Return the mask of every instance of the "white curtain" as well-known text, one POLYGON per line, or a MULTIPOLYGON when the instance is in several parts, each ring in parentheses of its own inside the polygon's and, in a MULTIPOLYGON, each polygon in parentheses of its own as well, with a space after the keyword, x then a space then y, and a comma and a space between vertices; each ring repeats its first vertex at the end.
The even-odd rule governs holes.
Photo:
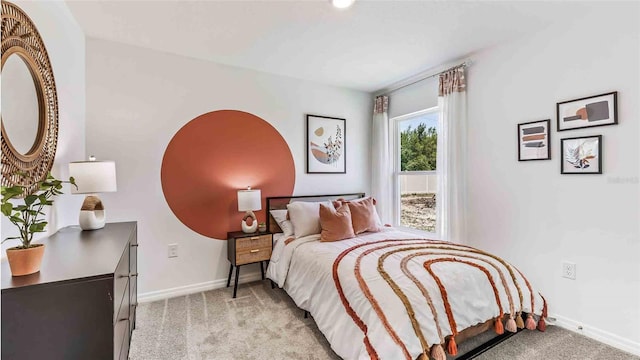
POLYGON ((375 98, 374 107, 372 129, 372 140, 371 144, 372 150, 371 168, 372 172, 371 177, 372 181, 371 190, 371 194, 377 201, 377 211, 383 223, 392 223, 392 211, 393 207, 392 186, 392 177, 391 150, 389 142, 388 96, 380 96, 375 98))
POLYGON ((467 123, 465 68, 461 66, 441 74, 439 81, 439 95, 438 102, 440 115, 439 120, 440 131, 437 141, 437 155, 438 183, 436 201, 441 215, 437 220, 437 227, 442 239, 454 242, 462 243, 466 241, 466 188, 465 184, 466 154, 466 121, 467 123))

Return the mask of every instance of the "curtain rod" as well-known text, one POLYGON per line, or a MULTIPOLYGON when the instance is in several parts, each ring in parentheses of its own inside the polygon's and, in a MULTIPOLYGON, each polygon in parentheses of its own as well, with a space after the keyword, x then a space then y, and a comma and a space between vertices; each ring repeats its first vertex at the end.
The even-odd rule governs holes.
POLYGON ((393 86, 386 90, 380 93, 376 94, 376 97, 379 96, 389 95, 399 90, 414 84, 418 83, 427 79, 435 77, 441 74, 454 69, 461 67, 466 67, 472 64, 472 60, 465 60, 464 62, 441 71, 436 72, 426 76, 421 76, 417 79, 405 84, 399 86, 393 87, 393 86))

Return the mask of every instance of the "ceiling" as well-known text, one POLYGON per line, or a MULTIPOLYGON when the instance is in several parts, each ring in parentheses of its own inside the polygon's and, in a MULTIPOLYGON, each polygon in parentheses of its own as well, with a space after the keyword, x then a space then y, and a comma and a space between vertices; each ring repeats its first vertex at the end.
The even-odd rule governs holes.
POLYGON ((585 4, 573 2, 537 2, 381 1, 358 0, 351 8, 344 10, 333 9, 328 0, 288 1, 83 1, 67 0, 69 7, 88 37, 104 39, 234 66, 370 92, 378 90, 408 77, 505 41, 520 37, 577 14, 585 4))

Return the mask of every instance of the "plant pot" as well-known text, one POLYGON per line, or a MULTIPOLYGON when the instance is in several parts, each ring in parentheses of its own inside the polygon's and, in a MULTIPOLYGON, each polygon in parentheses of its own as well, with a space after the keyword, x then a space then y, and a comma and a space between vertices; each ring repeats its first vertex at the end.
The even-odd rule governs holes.
POLYGON ((258 231, 261 232, 266 232, 267 226, 266 228, 266 224, 260 224, 258 227, 258 231))
POLYGON ((45 248, 43 244, 37 244, 26 249, 12 248, 6 250, 7 256, 11 271, 12 276, 20 276, 32 274, 40 271, 40 268, 45 248))

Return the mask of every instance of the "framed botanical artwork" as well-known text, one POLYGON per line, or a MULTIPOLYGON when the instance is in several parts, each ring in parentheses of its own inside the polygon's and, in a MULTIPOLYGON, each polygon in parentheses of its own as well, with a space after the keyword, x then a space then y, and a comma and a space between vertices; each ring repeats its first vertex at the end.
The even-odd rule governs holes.
POLYGON ((550 141, 550 119, 542 120, 518 124, 518 161, 544 160, 551 160, 550 141))
POLYGON ((346 173, 346 120, 342 118, 337 118, 314 115, 307 115, 307 135, 306 139, 307 157, 307 173, 346 173))
POLYGON ((561 174, 602 174, 602 135, 568 138, 561 139, 561 174))
POLYGON ((613 125, 618 123, 617 114, 617 91, 578 99, 557 103, 557 130, 561 131, 598 126, 613 125))

